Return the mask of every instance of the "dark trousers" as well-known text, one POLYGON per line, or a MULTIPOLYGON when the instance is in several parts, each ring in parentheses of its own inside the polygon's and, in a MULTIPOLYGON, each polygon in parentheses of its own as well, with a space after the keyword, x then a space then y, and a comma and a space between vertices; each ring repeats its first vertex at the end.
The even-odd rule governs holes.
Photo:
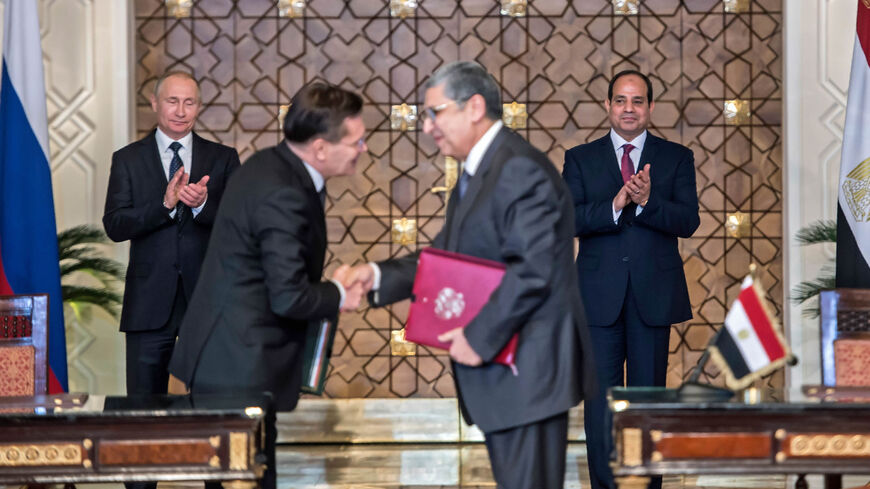
POLYGON ((566 458, 568 423, 568 414, 565 412, 540 421, 502 431, 486 433, 485 440, 497 489, 562 489, 564 484, 566 458))
MULTIPOLYGON (((126 378, 128 395, 167 394, 169 377, 168 366, 175 344, 178 330, 186 311, 187 305, 181 278, 179 277, 171 313, 166 324, 157 329, 144 331, 126 332, 126 378)), ((125 483, 126 489, 156 489, 157 482, 136 482, 134 483, 125 483)))
MULTIPOLYGON (((626 381, 628 386, 664 386, 666 382, 670 326, 653 326, 644 324, 629 286, 620 316, 613 325, 602 327, 589 327, 598 383, 598 393, 584 402, 584 420, 587 443, 587 455, 592 489, 611 489, 615 487, 612 472, 609 465, 610 455, 613 451, 612 418, 606 399, 607 389, 614 386, 622 386, 626 381)), ((661 489, 661 477, 654 477, 648 486, 652 489, 661 489)))

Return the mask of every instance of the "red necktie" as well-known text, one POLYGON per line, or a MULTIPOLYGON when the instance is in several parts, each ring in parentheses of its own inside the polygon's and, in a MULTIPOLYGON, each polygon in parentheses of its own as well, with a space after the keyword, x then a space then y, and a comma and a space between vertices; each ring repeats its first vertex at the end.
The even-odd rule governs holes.
POLYGON ((626 144, 622 146, 624 150, 621 160, 621 172, 623 179, 624 183, 629 182, 632 176, 635 172, 633 163, 630 157, 630 153, 634 148, 634 146, 630 144, 626 144))

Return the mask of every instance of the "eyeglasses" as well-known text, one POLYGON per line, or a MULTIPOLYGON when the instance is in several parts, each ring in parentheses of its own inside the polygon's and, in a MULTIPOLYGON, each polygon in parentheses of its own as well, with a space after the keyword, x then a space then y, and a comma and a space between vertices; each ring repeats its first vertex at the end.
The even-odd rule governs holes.
POLYGON ((441 112, 447 108, 452 104, 456 104, 456 101, 451 100, 436 106, 432 107, 428 107, 423 109, 422 120, 424 121, 428 119, 434 122, 440 112, 441 112))
POLYGON ((340 144, 351 147, 354 147, 359 150, 362 151, 365 146, 365 139, 364 137, 353 143, 347 143, 339 141, 340 144))

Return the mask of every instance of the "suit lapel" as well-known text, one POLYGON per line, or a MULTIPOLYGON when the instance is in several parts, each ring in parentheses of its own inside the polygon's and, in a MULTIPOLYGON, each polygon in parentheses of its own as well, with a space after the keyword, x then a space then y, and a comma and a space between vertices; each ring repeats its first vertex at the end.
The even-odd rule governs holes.
MULTIPOLYGON (((495 156, 509 134, 509 129, 503 127, 494 138, 484 154, 478 167, 475 173, 470 179, 464 197, 460 199, 455 211, 451 224, 453 228, 457 232, 466 216, 473 207, 475 202, 480 198, 480 192, 487 174, 494 165, 493 162, 495 156)), ((458 233, 451 233, 455 235, 458 233)))
POLYGON ((156 140, 156 128, 141 141, 144 146, 144 150, 141 154, 143 159, 142 165, 155 183, 162 187, 164 192, 168 182, 166 174, 163 167, 156 140))
POLYGON ((208 145, 205 144, 203 139, 193 132, 192 145, 192 149, 191 168, 189 178, 189 183, 197 183, 207 172, 206 166, 213 160, 208 153, 208 145))
POLYGON ((649 163, 652 168, 660 139, 654 136, 648 132, 646 141, 640 158, 640 162, 638 162, 638 171, 642 170, 644 165, 649 163))
POLYGON ((314 219, 314 227, 318 232, 321 242, 326 243, 325 212, 320 202, 319 196, 310 175, 302 162, 287 146, 283 141, 276 146, 278 154, 285 161, 301 183, 309 202, 309 206, 312 210, 314 219))
POLYGON ((604 170, 618 186, 617 188, 621 188, 624 184, 620 170, 620 163, 617 159, 615 150, 609 133, 599 140, 599 150, 602 156, 599 160, 605 163, 605 167, 604 170))

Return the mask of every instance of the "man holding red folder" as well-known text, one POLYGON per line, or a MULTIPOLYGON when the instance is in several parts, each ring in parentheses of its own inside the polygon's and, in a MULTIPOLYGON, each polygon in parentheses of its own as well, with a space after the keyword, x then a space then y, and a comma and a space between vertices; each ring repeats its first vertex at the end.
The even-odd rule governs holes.
MULTIPOLYGON (((583 398, 584 379, 592 379, 586 323, 573 262, 573 206, 570 193, 549 158, 501 123, 502 108, 499 86, 480 64, 471 62, 457 62, 442 67, 426 83, 423 132, 434 138, 442 154, 463 161, 463 173, 449 201, 444 229, 433 239, 432 247, 503 263, 505 275, 478 314, 466 326, 443 333, 440 339, 449 343, 455 381, 463 415, 470 424, 477 424, 484 433, 494 475, 500 489, 562 489, 564 482, 568 418, 567 411, 583 398), (517 376, 507 366, 491 362, 516 333, 519 337, 516 358, 517 376)), ((409 298, 417 269, 417 254, 393 260, 357 266, 349 273, 348 284, 357 283, 370 290, 369 299, 374 307, 409 298)))

